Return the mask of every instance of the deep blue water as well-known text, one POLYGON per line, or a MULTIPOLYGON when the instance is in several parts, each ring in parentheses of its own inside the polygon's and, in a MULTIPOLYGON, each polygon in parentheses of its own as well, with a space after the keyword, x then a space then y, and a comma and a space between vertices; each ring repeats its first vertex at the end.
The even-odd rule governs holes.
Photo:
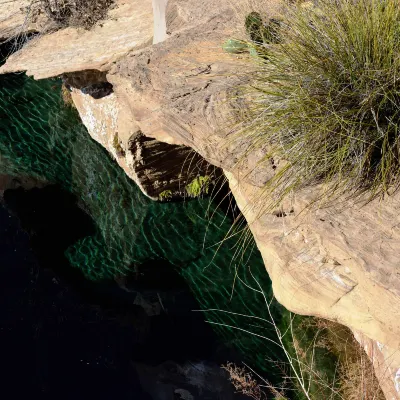
MULTIPOLYGON (((158 363, 176 357, 182 359, 211 359, 217 363, 230 356, 247 362, 269 379, 277 375, 268 359, 281 359, 280 351, 264 340, 240 331, 236 327, 271 337, 275 334, 267 324, 214 309, 268 318, 263 296, 248 288, 255 287, 255 277, 267 295, 271 293, 271 286, 260 255, 252 242, 241 239, 240 233, 226 240, 233 221, 208 198, 176 203, 159 203, 149 200, 125 174, 105 150, 91 139, 75 112, 63 104, 60 94, 60 83, 56 80, 35 81, 23 75, 0 76, 0 173, 19 179, 34 178, 49 184, 45 189, 7 190, 4 197, 7 208, 0 208, 0 278, 3 282, 0 340, 15 371, 23 363, 21 374, 25 377, 39 370, 40 377, 32 378, 47 393, 54 393, 46 386, 50 380, 58 389, 69 382, 62 371, 78 368, 72 375, 67 398, 76 398, 79 385, 86 388, 109 379, 112 384, 99 386, 99 393, 121 391, 126 394, 136 391, 118 373, 130 370, 131 359, 158 363), (129 308, 133 300, 116 289, 115 280, 125 282, 136 294, 140 293, 162 307, 160 318, 140 341, 141 346, 133 346, 141 326, 147 323, 134 306, 128 313, 128 327, 110 323, 107 318, 129 308), (124 364, 113 370, 105 361, 99 370, 86 374, 73 358, 85 353, 89 342, 88 356, 93 363, 95 351, 102 353, 110 342, 110 354, 100 356, 124 364), (95 319, 100 306, 102 316, 91 327, 89 321, 95 319), (46 336, 58 335, 63 344, 46 336), (58 368, 61 360, 65 360, 66 368, 58 368), (215 310, 200 313, 192 309, 215 310), (134 352, 135 356, 114 355, 134 352), (37 286, 32 283, 35 279, 42 279, 37 286), (29 302, 42 302, 43 308, 29 302), (68 322, 63 321, 63 315, 73 320, 68 322), (203 321, 215 322, 212 328, 203 321), (20 313, 25 322, 17 322, 20 313), (6 332, 11 322, 13 330, 6 332), (88 386, 79 379, 91 382, 88 386), (28 361, 19 358, 24 354, 28 361)), ((278 320, 281 310, 277 307, 274 311, 278 320)))

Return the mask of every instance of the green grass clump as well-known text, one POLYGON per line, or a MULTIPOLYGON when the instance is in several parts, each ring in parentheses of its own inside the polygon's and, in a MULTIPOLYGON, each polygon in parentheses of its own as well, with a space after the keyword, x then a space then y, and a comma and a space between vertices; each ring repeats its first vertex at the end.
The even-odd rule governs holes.
POLYGON ((210 176, 206 175, 207 176, 201 176, 197 177, 190 183, 186 186, 186 192, 188 196, 193 197, 198 197, 203 194, 208 194, 211 179, 210 176))
POLYGON ((162 201, 168 201, 172 199, 173 195, 171 190, 165 190, 159 194, 159 200, 162 201))
POLYGON ((364 349, 356 340, 351 330, 347 327, 335 322, 314 317, 291 316, 290 338, 288 338, 288 347, 293 357, 297 358, 309 385, 310 399, 354 400, 367 399, 384 400, 385 398, 375 374, 374 367, 364 349))
POLYGON ((308 7, 292 6, 279 29, 280 43, 257 45, 257 72, 246 96, 251 99, 248 122, 240 132, 241 139, 245 135, 250 138, 254 148, 269 148, 264 162, 283 160, 276 169, 274 178, 267 184, 267 192, 274 191, 275 197, 282 200, 286 193, 301 186, 324 182, 324 196, 330 197, 345 193, 353 195, 368 191, 371 197, 389 192, 398 187, 400 174, 399 156, 400 96, 400 6, 397 0, 319 0, 317 6, 308 7))

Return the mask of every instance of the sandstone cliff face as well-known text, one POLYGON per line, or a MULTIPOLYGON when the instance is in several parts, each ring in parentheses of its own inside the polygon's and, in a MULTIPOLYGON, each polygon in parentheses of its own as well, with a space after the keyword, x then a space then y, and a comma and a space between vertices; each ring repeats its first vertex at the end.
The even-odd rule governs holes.
POLYGON ((94 139, 108 150, 130 178, 138 184, 144 194, 155 200, 159 200, 167 190, 169 198, 186 196, 185 186, 191 182, 198 176, 213 176, 216 170, 199 155, 187 146, 170 144, 145 136, 131 114, 116 97, 115 92, 95 100, 90 94, 85 94, 78 90, 73 88, 72 97, 83 122, 94 139))
MULTIPOLYGON (((112 93, 97 99, 78 88, 73 89, 73 99, 90 134, 111 152, 124 170, 154 199, 160 194, 159 188, 154 189, 154 175, 162 183, 167 170, 183 163, 191 148, 213 165, 224 168, 234 195, 248 222, 272 280, 275 295, 282 304, 294 312, 331 319, 349 326, 365 343, 388 399, 400 398, 400 210, 399 195, 364 205, 347 202, 334 207, 303 211, 314 200, 316 189, 310 188, 297 194, 279 212, 259 215, 258 202, 263 185, 274 173, 273 167, 258 164, 264 155, 262 149, 255 151, 247 141, 234 139, 230 131, 244 106, 241 99, 232 101, 235 86, 244 81, 241 71, 246 65, 246 55, 229 55, 223 52, 221 45, 235 30, 237 10, 227 5, 208 0, 201 2, 190 0, 153 1, 154 19, 149 0, 121 0, 112 15, 118 16, 83 34, 77 30, 67 29, 40 38, 12 56, 0 72, 25 71, 38 78, 91 69, 103 71, 112 87, 112 93), (166 154, 164 167, 157 172, 157 157, 166 154), (119 147, 113 143, 117 131, 119 147), (156 32, 153 39, 153 24, 156 32)), ((164 182, 163 190, 179 181, 175 168, 164 182)), ((196 154, 196 164, 202 164, 201 158, 196 154)))
MULTIPOLYGON (((288 207, 280 212, 259 217, 257 208, 263 185, 274 172, 272 167, 259 167, 258 162, 262 156, 262 151, 252 152, 248 143, 231 138, 226 127, 235 117, 234 112, 227 105, 225 93, 242 80, 238 70, 241 61, 224 54, 219 44, 228 33, 225 22, 233 17, 226 12, 217 23, 215 16, 211 21, 198 25, 185 34, 173 36, 163 44, 126 57, 118 62, 107 75, 118 95, 127 99, 135 119, 145 134, 162 140, 166 136, 192 147, 214 165, 223 166, 231 183, 231 188, 249 224, 271 277, 277 299, 289 309, 301 314, 310 314, 332 319, 358 330, 393 349, 394 353, 399 349, 400 317, 399 313, 400 277, 398 273, 400 238, 398 228, 398 198, 388 199, 381 203, 373 202, 364 207, 348 203, 339 207, 308 212, 302 212, 314 199, 315 189, 298 193, 288 207)), ((395 356, 391 359, 392 364, 400 366, 400 359, 395 356)))
POLYGON ((261 167, 254 169, 264 154, 262 150, 253 150, 250 143, 231 139, 230 130, 242 108, 241 100, 237 100, 235 105, 227 101, 235 86, 246 80, 240 73, 240 69, 244 62, 244 56, 235 58, 221 50, 221 44, 231 32, 226 26, 233 17, 233 13, 227 10, 222 14, 194 27, 188 31, 180 32, 163 43, 128 55, 114 65, 107 75, 108 81, 112 83, 117 96, 129 109, 143 132, 148 136, 172 143, 181 143, 194 149, 214 165, 233 171, 240 160, 240 169, 254 184, 262 186, 271 175, 272 169, 261 167))
POLYGON ((368 338, 368 346, 374 348, 373 354, 366 347, 374 365, 387 399, 399 398, 399 386, 395 383, 400 370, 400 337, 398 253, 400 244, 399 229, 399 197, 388 199, 381 203, 373 202, 363 207, 358 204, 348 204, 304 213, 304 208, 314 200, 315 190, 308 190, 296 195, 288 208, 280 210, 279 214, 258 215, 257 201, 262 189, 247 183, 226 171, 230 186, 239 207, 245 215, 271 278, 276 299, 290 310, 300 314, 313 315, 333 320, 348 326, 357 334, 368 338))

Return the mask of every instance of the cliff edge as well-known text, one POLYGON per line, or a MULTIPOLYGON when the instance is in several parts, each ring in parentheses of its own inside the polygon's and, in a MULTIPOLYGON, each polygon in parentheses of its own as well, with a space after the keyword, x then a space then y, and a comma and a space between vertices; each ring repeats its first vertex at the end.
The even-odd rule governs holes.
MULTIPOLYGON (((195 159, 194 165, 202 165, 186 181, 205 173, 210 166, 223 167, 237 202, 247 220, 273 283, 274 295, 286 308, 300 314, 313 315, 337 321, 351 328, 369 349, 368 353, 373 361, 387 399, 400 398, 400 210, 399 194, 364 204, 348 201, 326 208, 304 210, 315 201, 316 188, 308 188, 297 193, 277 212, 259 214, 258 202, 264 186, 275 170, 259 163, 265 154, 262 149, 254 150, 249 141, 232 139, 232 126, 246 103, 232 95, 237 86, 247 79, 241 72, 246 66, 246 54, 229 54, 222 49, 222 42, 238 33, 241 1, 223 5, 210 0, 168 0, 118 0, 107 21, 89 31, 76 28, 68 28, 37 37, 9 58, 0 73, 25 71, 37 79, 61 76, 70 88, 74 102, 89 133, 112 153, 123 168, 141 187, 154 185, 154 181, 144 182, 149 168, 140 167, 149 157, 153 159, 150 164, 157 168, 154 154, 168 154, 165 165, 156 180, 163 183, 163 192, 182 179, 176 174, 191 154, 195 159), (147 156, 137 159, 137 148, 131 145, 139 142, 146 148, 147 156), (99 84, 110 88, 97 97, 88 87, 100 88, 99 84), (173 173, 165 179, 165 171, 170 171, 174 163, 173 173), (114 141, 117 132, 117 147, 114 141), (76 76, 82 81, 79 85, 76 76)), ((4 32, 15 32, 15 19, 14 15, 8 31, 4 26, 4 32)), ((273 9, 277 2, 264 1, 273 9)), ((150 197, 157 198, 161 192, 156 190, 150 197)))

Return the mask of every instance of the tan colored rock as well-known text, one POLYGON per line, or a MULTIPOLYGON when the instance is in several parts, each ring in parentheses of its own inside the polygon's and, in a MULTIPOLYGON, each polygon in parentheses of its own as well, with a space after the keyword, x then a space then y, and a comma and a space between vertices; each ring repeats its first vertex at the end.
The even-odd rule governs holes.
POLYGON ((168 0, 166 11, 166 23, 167 33, 170 35, 175 34, 179 32, 192 30, 194 27, 208 22, 215 18, 217 18, 221 24, 221 15, 228 13, 230 18, 225 21, 226 25, 230 30, 234 29, 233 17, 236 17, 232 13, 236 4, 241 3, 241 0, 232 0, 228 2, 217 2, 214 0, 204 0, 200 2, 197 0, 168 0))
POLYGON ((9 57, 5 65, 0 68, 0 73, 6 73, 24 71, 36 79, 40 79, 57 76, 67 72, 73 72, 94 69, 102 71, 108 70, 111 64, 130 51, 144 47, 152 42, 153 32, 153 14, 151 0, 117 0, 115 7, 110 10, 106 21, 99 23, 89 31, 75 28, 68 28, 43 36, 31 41, 23 48, 9 57))
POLYGON ((363 348, 370 359, 374 367, 376 376, 385 395, 386 399, 391 400, 395 400, 398 398, 400 390, 400 351, 390 348, 379 342, 371 339, 359 332, 354 331, 354 336, 363 348))
POLYGON ((136 182, 144 194, 155 200, 160 199, 160 194, 168 190, 172 197, 185 196, 185 187, 199 175, 214 175, 214 169, 198 154, 188 147, 169 144, 144 136, 132 118, 132 114, 123 107, 123 103, 118 101, 114 93, 95 100, 90 94, 83 94, 80 90, 73 89, 72 96, 74 103, 77 108, 83 122, 92 138, 105 147, 130 178, 136 182))
POLYGON ((400 348, 400 276, 399 272, 400 254, 400 196, 389 198, 382 202, 374 201, 363 207, 358 204, 346 203, 341 209, 333 207, 304 213, 304 209, 313 199, 316 190, 308 189, 296 195, 290 206, 279 213, 258 215, 258 207, 261 189, 237 179, 234 175, 226 171, 232 192, 250 227, 272 281, 274 293, 278 301, 290 310, 299 314, 312 315, 333 320, 360 332, 387 347, 387 364, 395 374, 400 367, 398 355, 400 348), (396 354, 396 359, 391 358, 390 354, 396 354))
POLYGON ((112 83, 118 99, 126 103, 131 111, 136 122, 145 135, 170 143, 183 144, 193 148, 214 165, 232 169, 240 159, 242 171, 249 174, 249 179, 261 186, 271 175, 272 170, 261 167, 255 170, 255 166, 265 153, 261 150, 252 150, 249 141, 233 139, 229 134, 229 125, 233 126, 242 105, 239 100, 232 110, 232 102, 227 100, 227 93, 243 81, 241 71, 249 55, 230 55, 223 51, 222 44, 232 33, 228 23, 233 20, 235 13, 227 8, 220 16, 215 16, 209 21, 201 23, 190 30, 174 35, 164 42, 138 52, 131 53, 116 64, 107 75, 107 80, 112 83))
POLYGON ((0 0, 0 42, 16 39, 15 46, 18 47, 22 45, 26 39, 26 35, 33 33, 39 33, 47 25, 48 21, 47 17, 44 14, 38 15, 34 18, 30 18, 32 15, 32 0, 0 0))

